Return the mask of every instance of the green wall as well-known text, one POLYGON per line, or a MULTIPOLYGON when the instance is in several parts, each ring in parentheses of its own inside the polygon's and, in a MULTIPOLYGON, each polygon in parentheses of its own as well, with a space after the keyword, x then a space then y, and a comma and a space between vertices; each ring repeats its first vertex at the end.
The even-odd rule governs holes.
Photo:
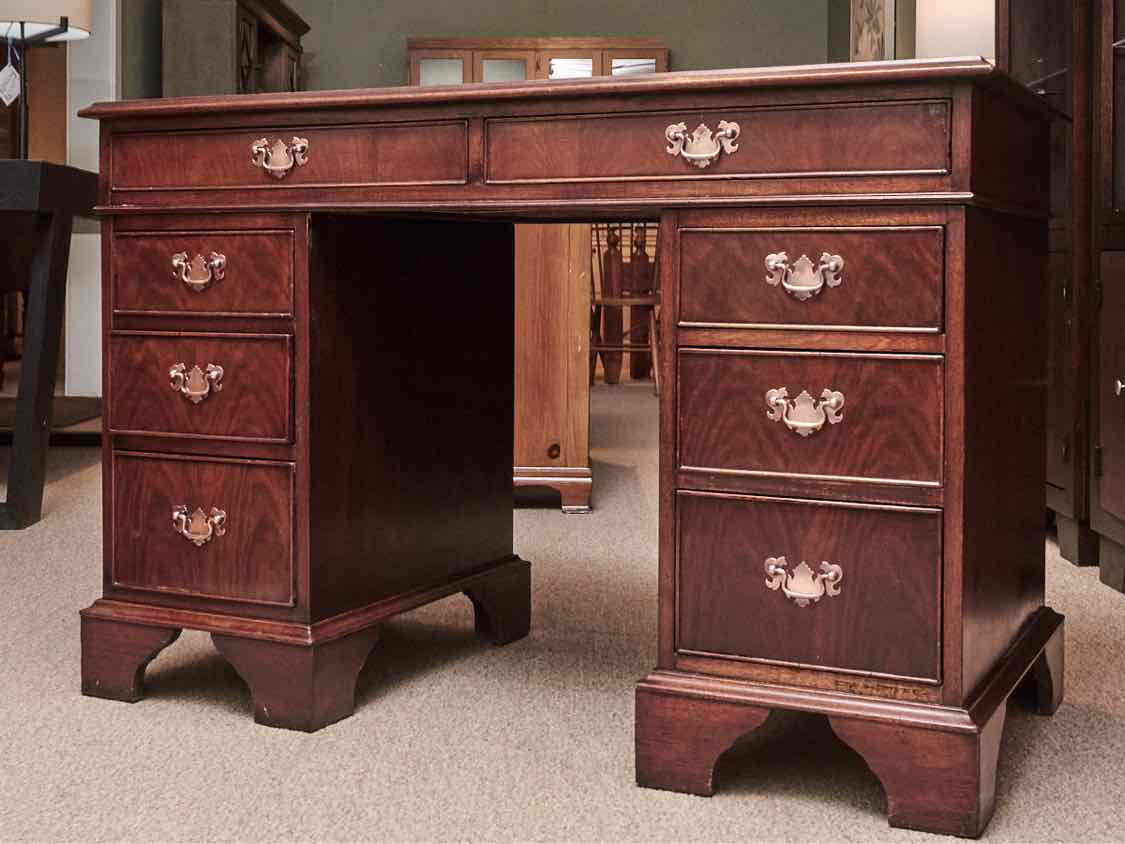
POLYGON ((120 0, 120 39, 119 43, 120 59, 119 89, 121 98, 128 99, 157 97, 161 96, 161 55, 162 27, 161 0, 120 0))
POLYGON ((328 89, 406 84, 405 39, 411 36, 662 36, 669 42, 672 70, 820 63, 828 57, 828 0, 602 0, 287 0, 312 27, 303 42, 306 50, 305 88, 328 89))

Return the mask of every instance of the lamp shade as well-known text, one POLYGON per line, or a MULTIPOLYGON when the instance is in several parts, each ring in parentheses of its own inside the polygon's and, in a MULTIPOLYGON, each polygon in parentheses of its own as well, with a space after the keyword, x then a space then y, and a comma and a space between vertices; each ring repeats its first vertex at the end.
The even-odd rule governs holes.
POLYGON ((83 39, 91 35, 91 0, 0 0, 0 38, 20 39, 20 24, 24 23, 23 36, 29 39, 58 27, 61 18, 67 17, 69 29, 47 39, 52 42, 83 39))

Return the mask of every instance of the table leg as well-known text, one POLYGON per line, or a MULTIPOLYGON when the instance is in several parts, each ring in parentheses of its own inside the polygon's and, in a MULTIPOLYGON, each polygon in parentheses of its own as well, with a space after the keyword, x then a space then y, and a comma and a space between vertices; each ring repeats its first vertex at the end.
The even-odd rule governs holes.
POLYGON ((41 516, 55 384, 64 308, 68 261, 73 217, 63 214, 43 215, 37 217, 24 335, 24 351, 19 384, 6 501, 0 504, 0 529, 21 529, 38 522, 41 516))

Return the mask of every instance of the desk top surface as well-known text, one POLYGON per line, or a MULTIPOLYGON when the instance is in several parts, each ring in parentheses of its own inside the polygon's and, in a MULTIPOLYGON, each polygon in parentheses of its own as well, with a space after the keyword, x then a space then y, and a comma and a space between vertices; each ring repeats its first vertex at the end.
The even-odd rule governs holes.
POLYGON ((678 72, 626 78, 601 77, 569 80, 533 80, 511 83, 480 83, 428 87, 406 86, 382 88, 154 99, 96 103, 78 113, 83 117, 102 119, 190 115, 204 111, 210 114, 295 110, 468 103, 483 101, 512 100, 523 101, 556 98, 733 91, 774 88, 970 80, 976 80, 1046 109, 1050 107, 980 56, 918 60, 805 65, 678 72))

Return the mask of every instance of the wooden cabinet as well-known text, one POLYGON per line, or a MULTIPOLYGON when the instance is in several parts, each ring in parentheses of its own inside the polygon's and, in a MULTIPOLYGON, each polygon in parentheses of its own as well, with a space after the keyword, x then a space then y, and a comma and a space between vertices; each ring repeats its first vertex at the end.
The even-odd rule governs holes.
POLYGON ((282 0, 162 0, 163 24, 162 76, 164 97, 200 95, 296 91, 300 89, 301 39, 310 26, 282 0))
MULTIPOLYGON (((516 225, 516 350, 513 479, 517 500, 535 501, 541 489, 557 492, 564 513, 589 511, 593 482, 589 458, 589 360, 591 289, 591 241, 589 225, 520 225, 516 225)), ((660 39, 546 38, 482 39, 456 38, 408 38, 409 83, 421 86, 603 76, 631 76, 667 71, 668 49, 660 39)), ((485 181, 514 184, 589 177, 591 166, 621 171, 621 157, 612 153, 623 132, 634 130, 620 120, 595 122, 570 118, 566 120, 488 120, 485 181), (550 169, 555 163, 533 153, 557 147, 562 142, 587 153, 565 162, 567 169, 557 173, 550 169), (582 131, 581 144, 574 134, 582 131)), ((647 119, 662 134, 666 124, 658 117, 647 119)), ((659 156, 655 163, 666 168, 659 156)))
POLYGON ((1095 258, 1093 361, 1090 389, 1092 420, 1093 468, 1090 485, 1091 523, 1098 535, 1101 581, 1125 593, 1125 342, 1125 226, 1125 45, 1125 3, 1120 0, 1099 0, 1093 4, 1095 13, 1094 158, 1095 165, 1093 254, 1095 258))
POLYGON ((1047 505, 1054 512, 1061 556, 1079 565, 1097 565, 1099 544, 1091 528, 1090 490, 1092 462, 1090 405, 1087 386, 1091 375, 1091 333, 1095 299, 1091 239, 1091 114, 1092 70, 1091 0, 998 0, 997 53, 999 65, 1061 112, 1051 131, 1050 194, 1050 250, 1048 258, 1048 320, 1044 338, 1048 347, 1048 396, 1046 474, 1047 505))

